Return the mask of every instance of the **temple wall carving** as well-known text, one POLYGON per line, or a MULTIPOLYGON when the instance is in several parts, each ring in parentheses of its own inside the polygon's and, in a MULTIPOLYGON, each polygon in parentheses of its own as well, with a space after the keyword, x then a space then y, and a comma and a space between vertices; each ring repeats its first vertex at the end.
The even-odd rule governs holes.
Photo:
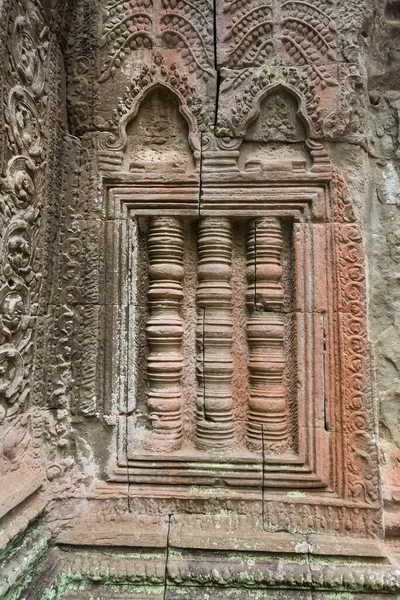
MULTIPOLYGON (((63 143, 63 98, 60 88, 62 63, 61 52, 57 39, 57 29, 62 27, 64 10, 60 10, 60 22, 56 24, 54 10, 32 2, 3 2, 1 6, 2 90, 0 211, 1 227, 0 342, 1 368, 0 401, 2 450, 0 472, 5 477, 24 480, 28 495, 63 471, 62 458, 59 453, 57 427, 68 429, 69 415, 50 411, 43 398, 48 369, 47 352, 47 338, 51 297, 52 258, 49 250, 56 228, 58 209, 57 202, 61 187, 61 147, 63 143)), ((69 461, 69 450, 64 458, 69 461)))
POLYGON ((321 598, 330 590, 360 598, 398 593, 399 482, 398 335, 399 76, 398 57, 400 12, 396 0, 319 0, 309 1, 253 0, 0 0, 0 448, 0 483, 16 492, 0 494, 0 548, 36 548, 28 562, 53 579, 18 575, 13 552, 1 558, 10 577, 0 596, 32 580, 26 598, 80 598, 99 576, 101 598, 122 597, 131 585, 133 597, 148 597, 139 588, 151 583, 161 599, 187 592, 188 597, 222 597, 224 587, 240 598, 243 583, 274 598, 321 598), (139 553, 131 574, 125 548, 139 553), (352 584, 348 560, 358 560, 352 584), (75 564, 85 555, 79 575, 75 564))

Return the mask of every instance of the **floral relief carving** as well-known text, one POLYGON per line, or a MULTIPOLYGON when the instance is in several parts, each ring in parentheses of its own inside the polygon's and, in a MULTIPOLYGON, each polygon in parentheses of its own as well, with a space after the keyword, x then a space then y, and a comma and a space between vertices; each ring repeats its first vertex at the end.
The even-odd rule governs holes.
MULTIPOLYGON (((69 3, 65 19, 65 26, 68 32, 66 41, 65 56, 67 91, 67 107, 71 134, 79 136, 95 129, 94 116, 94 109, 96 101, 97 88, 95 82, 97 76, 96 53, 98 46, 95 39, 95 22, 97 14, 100 10, 92 0, 80 0, 79 2, 69 3)), ((58 6, 58 15, 61 10, 58 6)), ((98 115, 95 121, 99 121, 98 115)))
POLYGON ((57 303, 52 314, 52 329, 51 346, 55 359, 49 370, 48 385, 48 406, 75 416, 94 416, 96 412, 96 353, 95 338, 97 331, 98 307, 92 304, 98 301, 95 274, 96 263, 94 263, 88 287, 84 285, 87 275, 85 268, 88 257, 88 248, 98 244, 98 237, 94 240, 97 230, 88 228, 86 218, 88 207, 79 189, 80 184, 84 188, 91 168, 89 151, 75 138, 66 138, 63 155, 65 158, 62 182, 61 204, 60 208, 63 227, 59 234, 59 252, 57 278, 55 285, 57 303))
POLYGON ((30 320, 29 313, 29 295, 28 288, 23 284, 19 283, 12 287, 5 285, 0 292, 0 336, 1 343, 5 342, 9 342, 14 339, 17 343, 22 336, 29 325, 30 320))
POLYGON ((11 85, 6 99, 5 122, 8 144, 6 151, 5 177, 0 181, 0 215, 2 223, 0 278, 0 373, 1 426, 3 433, 3 471, 16 469, 32 455, 31 416, 25 412, 32 401, 33 337, 41 283, 41 276, 36 258, 36 242, 40 226, 40 193, 43 183, 45 148, 44 120, 47 108, 46 83, 45 74, 49 48, 49 31, 43 20, 39 6, 31 0, 26 0, 12 7, 9 24, 9 54, 7 78, 11 85))
POLYGON ((11 92, 9 99, 9 106, 11 125, 14 139, 20 152, 38 160, 42 157, 43 151, 43 132, 39 114, 36 106, 33 100, 27 92, 22 88, 18 86, 11 92))
POLYGON ((374 502, 378 500, 377 448, 373 433, 374 424, 371 418, 372 411, 371 386, 367 376, 370 370, 369 353, 366 325, 366 299, 365 276, 363 261, 362 239, 359 229, 356 225, 336 225, 335 236, 338 251, 339 269, 339 305, 342 334, 343 368, 343 382, 344 398, 347 408, 346 433, 347 456, 348 460, 346 470, 350 497, 367 502, 374 502))
POLYGON ((265 2, 255 0, 245 4, 237 2, 226 2, 220 11, 218 23, 218 54, 221 78, 220 93, 220 108, 218 118, 218 135, 242 136, 249 119, 258 106, 260 89, 267 91, 280 84, 297 91, 303 113, 310 121, 310 131, 313 137, 338 137, 344 135, 357 136, 363 129, 363 96, 361 72, 357 64, 345 64, 341 59, 336 21, 337 17, 336 1, 324 0, 310 3, 305 1, 265 2))
POLYGON ((25 8, 17 17, 14 21, 11 36, 11 42, 13 65, 20 76, 24 85, 30 90, 33 96, 38 96, 42 93, 45 81, 44 72, 44 66, 48 49, 48 29, 43 23, 37 7, 32 1, 28 1, 23 4, 25 8))
MULTIPOLYGON (((35 191, 34 178, 35 164, 30 158, 20 155, 11 159, 8 164, 6 177, 4 183, 4 190, 10 192, 8 196, 4 195, 4 200, 9 202, 18 209, 26 209, 32 202, 35 191)), ((10 205, 9 209, 12 213, 12 208, 10 205)))
POLYGON ((134 2, 126 0, 117 4, 111 0, 104 6, 104 16, 101 46, 109 48, 99 81, 104 81, 113 76, 133 50, 158 48, 173 49, 177 51, 190 72, 195 71, 199 77, 206 80, 213 77, 213 66, 212 41, 213 31, 212 2, 208 0, 201 0, 194 3, 187 0, 136 0, 134 2))
POLYGON ((92 114, 93 88, 90 82, 90 74, 93 67, 92 62, 89 57, 83 56, 74 57, 70 62, 68 74, 68 99, 71 118, 71 127, 73 132, 80 135, 85 133, 90 130, 92 114))
POLYGON ((358 126, 351 122, 352 106, 359 103, 360 75, 356 66, 335 68, 340 76, 340 84, 325 91, 313 81, 303 67, 298 68, 285 64, 280 60, 274 60, 259 68, 237 70, 223 68, 221 72, 220 98, 221 100, 216 131, 219 136, 244 137, 248 124, 254 120, 260 109, 260 102, 279 88, 286 89, 297 97, 300 111, 312 137, 334 137, 346 133, 357 134, 358 126))
POLYGON ((284 52, 282 58, 287 64, 306 66, 311 80, 323 88, 327 85, 337 85, 337 81, 331 76, 324 65, 336 60, 336 31, 332 0, 312 2, 292 1, 278 2, 262 2, 255 0, 245 3, 228 0, 224 3, 223 12, 224 33, 221 41, 226 53, 222 61, 223 65, 232 68, 242 68, 260 66, 276 54, 276 46, 280 43, 284 52))

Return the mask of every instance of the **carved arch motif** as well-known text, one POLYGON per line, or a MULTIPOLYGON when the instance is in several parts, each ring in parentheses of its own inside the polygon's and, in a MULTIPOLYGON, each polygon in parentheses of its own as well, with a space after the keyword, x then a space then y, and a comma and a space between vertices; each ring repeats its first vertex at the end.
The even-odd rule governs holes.
POLYGON ((233 105, 231 109, 224 109, 219 111, 217 131, 217 135, 243 136, 247 125, 257 114, 261 101, 271 92, 280 87, 287 90, 297 98, 302 117, 307 124, 311 137, 321 134, 322 124, 320 118, 320 96, 318 90, 305 74, 298 70, 287 66, 277 66, 272 69, 268 68, 249 71, 248 78, 241 73, 226 71, 226 75, 221 85, 221 95, 226 97, 234 92, 233 105))
POLYGON ((195 88, 190 84, 188 75, 180 72, 176 64, 166 65, 164 58, 158 54, 154 54, 151 66, 145 65, 138 76, 131 82, 113 115, 113 131, 102 133, 100 143, 100 154, 106 155, 112 154, 121 158, 127 143, 127 127, 136 117, 144 100, 157 87, 166 88, 177 100, 180 112, 187 124, 189 129, 188 141, 195 157, 198 158, 201 146, 201 138, 202 132, 209 124, 204 117, 205 113, 202 100, 197 96, 195 88))
POLYGON ((244 117, 240 125, 241 131, 245 133, 248 128, 260 115, 263 102, 270 96, 279 91, 287 94, 294 98, 298 106, 297 113, 297 117, 300 121, 306 127, 307 137, 311 137, 312 125, 311 119, 307 113, 307 105, 304 95, 299 92, 297 88, 287 82, 272 82, 265 88, 260 88, 254 97, 250 110, 244 117))
POLYGON ((133 100, 131 108, 123 115, 118 124, 118 131, 116 135, 108 138, 105 143, 106 147, 117 151, 125 148, 127 140, 127 126, 137 117, 141 105, 151 92, 157 88, 165 88, 170 91, 178 101, 179 109, 180 113, 184 118, 189 128, 189 135, 188 140, 193 152, 200 151, 199 135, 200 137, 198 124, 188 105, 186 98, 181 93, 181 92, 167 82, 152 81, 147 86, 143 88, 133 100))

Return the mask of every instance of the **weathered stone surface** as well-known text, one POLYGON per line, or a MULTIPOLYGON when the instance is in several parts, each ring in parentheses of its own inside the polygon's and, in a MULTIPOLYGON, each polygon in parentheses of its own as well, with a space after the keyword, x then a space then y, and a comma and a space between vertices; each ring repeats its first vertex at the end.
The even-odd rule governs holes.
POLYGON ((284 598, 375 597, 397 593, 400 520, 400 422, 399 219, 400 10, 398 0, 278 0, 0 0, 0 538, 5 597, 16 598, 27 584, 26 598, 179 598, 284 598), (41 559, 37 577, 31 571, 41 559))

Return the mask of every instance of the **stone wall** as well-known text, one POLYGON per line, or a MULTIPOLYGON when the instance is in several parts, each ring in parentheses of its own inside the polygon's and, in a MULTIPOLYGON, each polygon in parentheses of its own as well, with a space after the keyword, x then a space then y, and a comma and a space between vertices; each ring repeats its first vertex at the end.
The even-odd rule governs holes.
POLYGON ((25 598, 156 597, 273 598, 373 597, 400 592, 397 565, 400 489, 398 294, 399 180, 399 74, 400 4, 394 0, 316 0, 312 2, 240 0, 74 0, 0 0, 1 127, 0 236, 0 438, 2 446, 0 508, 5 598, 16 598, 26 583, 25 598), (31 576, 38 560, 39 576, 31 576))

